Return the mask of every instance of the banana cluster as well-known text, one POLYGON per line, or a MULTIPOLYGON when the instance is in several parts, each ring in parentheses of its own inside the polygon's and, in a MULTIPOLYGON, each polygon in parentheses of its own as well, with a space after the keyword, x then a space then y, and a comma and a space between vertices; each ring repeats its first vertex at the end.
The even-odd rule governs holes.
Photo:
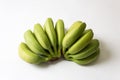
POLYGON ((77 21, 73 23, 66 33, 66 34, 62 42, 64 56, 66 60, 69 60, 74 62, 78 64, 82 64, 83 65, 88 64, 92 62, 98 57, 99 53, 100 49, 99 51, 99 41, 97 39, 93 39, 93 37, 94 33, 93 33, 92 29, 89 29, 85 30, 86 26, 87 25, 83 22, 81 21, 77 21))
POLYGON ((19 46, 19 56, 25 61, 29 63, 36 64, 47 62, 61 58, 61 56, 64 56, 65 59, 71 61, 72 61, 78 64, 88 64, 92 62, 98 57, 99 53, 99 42, 97 39, 93 39, 93 34, 94 34, 92 30, 90 29, 85 30, 86 26, 86 24, 85 23, 81 21, 77 21, 73 23, 69 29, 65 32, 64 24, 63 20, 59 19, 56 23, 54 28, 54 24, 53 21, 51 18, 47 18, 43 27, 38 23, 34 25, 34 31, 28 30, 24 33, 24 36, 25 42, 21 42, 19 46))

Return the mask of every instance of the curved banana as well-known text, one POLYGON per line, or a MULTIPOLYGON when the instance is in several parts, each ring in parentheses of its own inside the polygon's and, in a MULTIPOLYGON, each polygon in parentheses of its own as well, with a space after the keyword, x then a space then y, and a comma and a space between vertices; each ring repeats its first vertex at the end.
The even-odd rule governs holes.
POLYGON ((67 55, 68 54, 76 54, 77 53, 87 46, 90 42, 93 37, 93 31, 90 29, 86 31, 85 32, 81 38, 80 36, 80 39, 73 44, 68 50, 65 54, 67 55))
POLYGON ((44 56, 46 56, 50 57, 50 54, 46 52, 42 46, 40 45, 35 36, 32 32, 31 30, 27 30, 24 34, 24 38, 27 45, 34 53, 44 56))
POLYGON ((49 60, 46 58, 44 58, 32 52, 25 43, 22 42, 19 46, 19 56, 25 61, 32 64, 36 64, 44 62, 47 62, 49 60))
POLYGON ((62 52, 62 41, 65 35, 64 23, 63 20, 59 19, 56 23, 55 28, 57 35, 58 44, 57 42, 58 45, 58 57, 60 57, 62 52))
POLYGON ((86 45, 88 46, 86 47, 82 50, 76 54, 72 55, 68 55, 68 57, 75 59, 82 59, 87 57, 93 54, 94 53, 95 53, 99 46, 99 41, 97 39, 93 39, 90 43, 91 44, 86 45))
POLYGON ((57 56, 57 38, 54 26, 54 24, 51 18, 47 18, 47 19, 44 25, 45 28, 44 28, 49 39, 54 50, 55 54, 53 55, 57 56))
POLYGON ((39 24, 35 24, 34 27, 34 33, 38 41, 44 49, 48 50, 52 56, 53 55, 54 55, 52 50, 50 42, 48 38, 41 25, 39 24))
POLYGON ((45 62, 57 60, 59 58, 64 57, 66 61, 67 60, 75 62, 75 63, 85 65, 90 63, 94 61, 98 58, 100 51, 99 45, 99 41, 96 39, 92 39, 94 35, 93 31, 91 29, 85 30, 86 28, 86 23, 85 23, 81 21, 77 21, 73 23, 67 31, 65 30, 64 23, 62 19, 58 19, 58 20, 55 25, 55 27, 52 18, 47 18, 44 24, 44 27, 43 27, 38 23, 34 25, 34 28, 33 33, 31 30, 27 30, 24 34, 25 44, 23 41, 19 46, 18 51, 20 58, 21 58, 25 61, 32 64, 37 64, 45 62))
POLYGON ((72 45, 73 45, 74 42, 79 38, 80 38, 80 37, 85 29, 86 28, 86 24, 81 22, 82 21, 78 21, 74 23, 73 23, 71 27, 66 34, 63 40, 62 45, 63 49, 63 53, 65 53, 66 49, 70 47, 72 45))
POLYGON ((84 22, 80 21, 75 21, 77 22, 74 22, 66 32, 67 33, 73 30, 77 25, 76 23, 78 22, 82 24, 84 22))
POLYGON ((72 61, 78 64, 85 65, 90 63, 94 61, 98 58, 100 51, 98 48, 97 51, 91 55, 86 58, 82 59, 72 59, 72 61))

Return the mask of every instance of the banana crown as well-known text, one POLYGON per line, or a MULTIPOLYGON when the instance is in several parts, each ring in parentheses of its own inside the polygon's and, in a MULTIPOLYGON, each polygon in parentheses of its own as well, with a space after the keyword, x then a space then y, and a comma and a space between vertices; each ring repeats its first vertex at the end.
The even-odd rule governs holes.
POLYGON ((25 44, 23 41, 19 46, 18 51, 20 58, 27 62, 32 64, 36 64, 43 63, 56 60, 62 57, 66 60, 71 61, 72 61, 78 64, 85 65, 91 63, 97 59, 99 55, 100 51, 99 44, 99 40, 97 39, 93 39, 94 35, 93 30, 91 29, 87 29, 86 31, 86 23, 81 21, 77 21, 73 23, 67 31, 65 31, 64 21, 62 19, 58 19, 56 23, 53 22, 52 18, 47 18, 44 24, 44 27, 41 26, 40 23, 35 24, 33 32, 31 30, 27 30, 24 34, 25 44))

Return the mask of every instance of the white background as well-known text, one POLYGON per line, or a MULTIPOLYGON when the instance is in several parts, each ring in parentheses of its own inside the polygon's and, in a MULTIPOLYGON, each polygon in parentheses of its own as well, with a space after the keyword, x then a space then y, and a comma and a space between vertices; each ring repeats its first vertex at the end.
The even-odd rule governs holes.
POLYGON ((0 80, 120 80, 120 0, 42 0, 0 0, 0 80), (90 65, 86 66, 77 65, 77 64, 72 62, 61 60, 54 62, 50 64, 45 64, 40 66, 34 65, 29 64, 20 59, 18 55, 18 46, 21 41, 24 41, 23 36, 24 32, 28 29, 33 29, 34 24, 39 22, 43 25, 45 21, 48 17, 54 18, 53 19, 55 23, 59 18, 63 19, 65 23, 65 27, 68 28, 74 22, 78 20, 81 20, 87 23, 87 28, 92 28, 95 34, 94 38, 96 38, 100 40, 100 44, 101 52, 99 59, 94 63, 90 65))

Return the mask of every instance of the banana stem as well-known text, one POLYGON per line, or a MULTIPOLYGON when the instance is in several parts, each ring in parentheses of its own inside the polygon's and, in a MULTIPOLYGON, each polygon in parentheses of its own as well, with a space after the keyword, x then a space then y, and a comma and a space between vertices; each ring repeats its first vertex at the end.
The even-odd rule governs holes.
POLYGON ((58 57, 62 56, 61 55, 61 51, 62 53, 61 48, 58 48, 57 58, 58 57))
POLYGON ((50 48, 49 51, 52 57, 55 57, 53 50, 50 48))
POLYGON ((64 58, 67 60, 71 60, 69 61, 73 60, 69 57, 69 53, 66 52, 64 55, 64 58))
POLYGON ((51 57, 50 53, 44 52, 44 54, 43 52, 44 56, 51 57))
POLYGON ((52 59, 52 56, 49 56, 45 59, 47 63, 49 61, 52 59))
POLYGON ((55 55, 57 58, 58 56, 58 52, 56 47, 54 47, 55 55))
POLYGON ((71 57, 70 59, 67 55, 64 55, 65 59, 71 61, 71 57))
POLYGON ((67 49, 63 48, 62 53, 65 54, 65 50, 67 49))

